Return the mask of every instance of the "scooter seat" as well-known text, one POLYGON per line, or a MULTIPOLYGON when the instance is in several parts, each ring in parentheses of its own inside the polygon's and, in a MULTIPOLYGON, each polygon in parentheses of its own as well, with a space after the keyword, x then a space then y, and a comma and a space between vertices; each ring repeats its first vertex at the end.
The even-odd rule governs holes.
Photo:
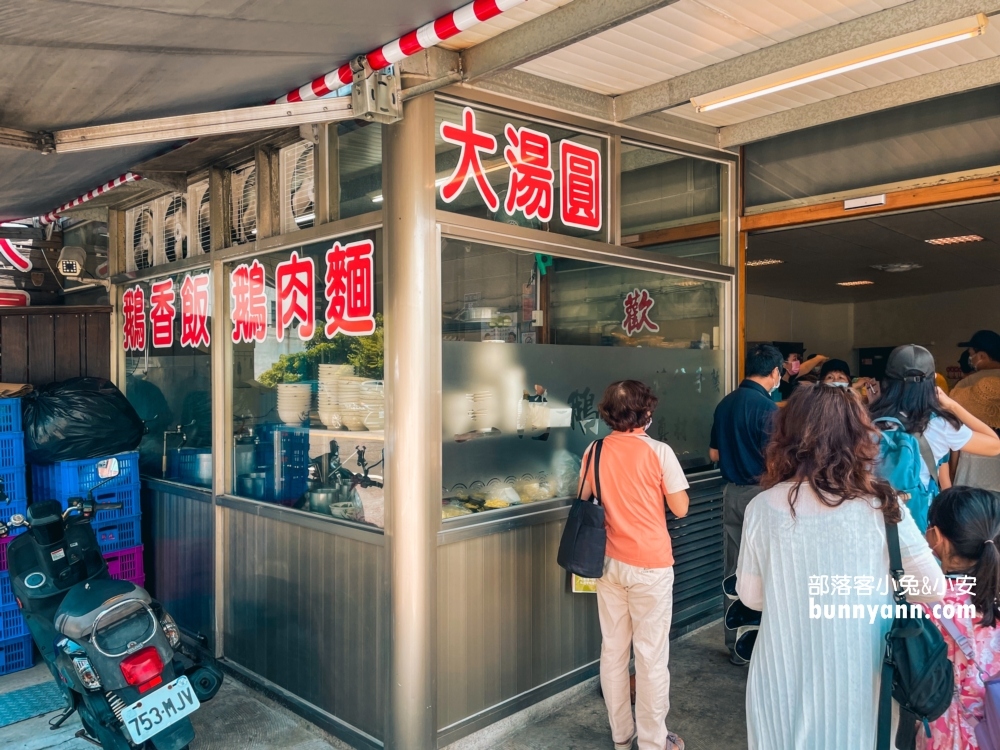
POLYGON ((96 619, 108 608, 123 601, 135 600, 149 604, 152 600, 146 591, 129 582, 110 579, 101 579, 79 584, 71 588, 56 612, 54 623, 58 631, 70 639, 78 641, 87 637, 92 630, 96 619))

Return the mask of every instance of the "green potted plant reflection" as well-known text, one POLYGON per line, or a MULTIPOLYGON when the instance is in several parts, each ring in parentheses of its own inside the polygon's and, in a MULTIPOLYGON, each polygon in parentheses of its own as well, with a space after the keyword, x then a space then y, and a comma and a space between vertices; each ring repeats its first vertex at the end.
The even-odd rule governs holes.
POLYGON ((257 379, 264 386, 273 388, 281 383, 293 383, 316 379, 318 364, 351 364, 357 376, 378 380, 384 379, 384 328, 382 314, 376 314, 376 331, 372 335, 363 337, 350 337, 339 333, 333 340, 327 340, 320 325, 311 341, 307 342, 305 351, 292 354, 281 355, 275 364, 257 379))

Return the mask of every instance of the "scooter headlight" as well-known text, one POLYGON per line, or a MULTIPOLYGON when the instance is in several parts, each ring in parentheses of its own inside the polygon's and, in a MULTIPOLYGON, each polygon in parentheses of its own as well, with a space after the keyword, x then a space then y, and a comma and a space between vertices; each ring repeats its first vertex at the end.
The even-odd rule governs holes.
POLYGON ((169 614, 164 612, 160 619, 160 624, 163 631, 167 638, 171 648, 176 649, 181 645, 181 636, 179 628, 174 620, 169 614))
POLYGON ((73 665, 82 683, 87 690, 96 690, 102 687, 101 682, 89 659, 82 656, 77 656, 72 658, 73 665))

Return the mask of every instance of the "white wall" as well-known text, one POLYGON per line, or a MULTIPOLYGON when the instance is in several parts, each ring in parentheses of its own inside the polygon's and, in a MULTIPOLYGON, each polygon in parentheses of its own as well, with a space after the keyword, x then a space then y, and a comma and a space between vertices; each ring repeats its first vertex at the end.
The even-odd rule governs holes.
POLYGON ((831 357, 844 359, 854 364, 852 351, 854 347, 855 321, 854 305, 848 303, 825 305, 754 295, 747 295, 746 311, 747 341, 802 341, 810 354, 819 353, 831 357))
POLYGON ((934 354, 938 369, 941 373, 949 366, 956 364, 962 350, 956 345, 981 328, 1000 331, 1000 287, 982 287, 930 295, 855 304, 854 338, 856 347, 894 346, 903 343, 915 343, 925 346, 934 354))
POLYGON ((845 359, 854 366, 858 365, 853 352, 856 348, 894 346, 906 343, 916 343, 927 347, 934 355, 940 373, 957 362, 962 350, 956 345, 981 328, 1000 332, 1000 287, 981 287, 959 291, 871 302, 824 305, 753 295, 747 295, 747 341, 802 341, 809 352, 845 359))

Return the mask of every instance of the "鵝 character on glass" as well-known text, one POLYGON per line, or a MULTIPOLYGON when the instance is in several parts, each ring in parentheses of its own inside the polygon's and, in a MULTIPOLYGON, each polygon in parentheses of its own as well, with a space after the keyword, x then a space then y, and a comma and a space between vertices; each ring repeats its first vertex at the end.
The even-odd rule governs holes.
POLYGON ((234 343, 264 342, 267 334, 268 316, 268 306, 265 285, 265 270, 256 258, 251 264, 240 264, 232 272, 230 278, 230 287, 232 302, 231 319, 233 324, 232 339, 234 343))

